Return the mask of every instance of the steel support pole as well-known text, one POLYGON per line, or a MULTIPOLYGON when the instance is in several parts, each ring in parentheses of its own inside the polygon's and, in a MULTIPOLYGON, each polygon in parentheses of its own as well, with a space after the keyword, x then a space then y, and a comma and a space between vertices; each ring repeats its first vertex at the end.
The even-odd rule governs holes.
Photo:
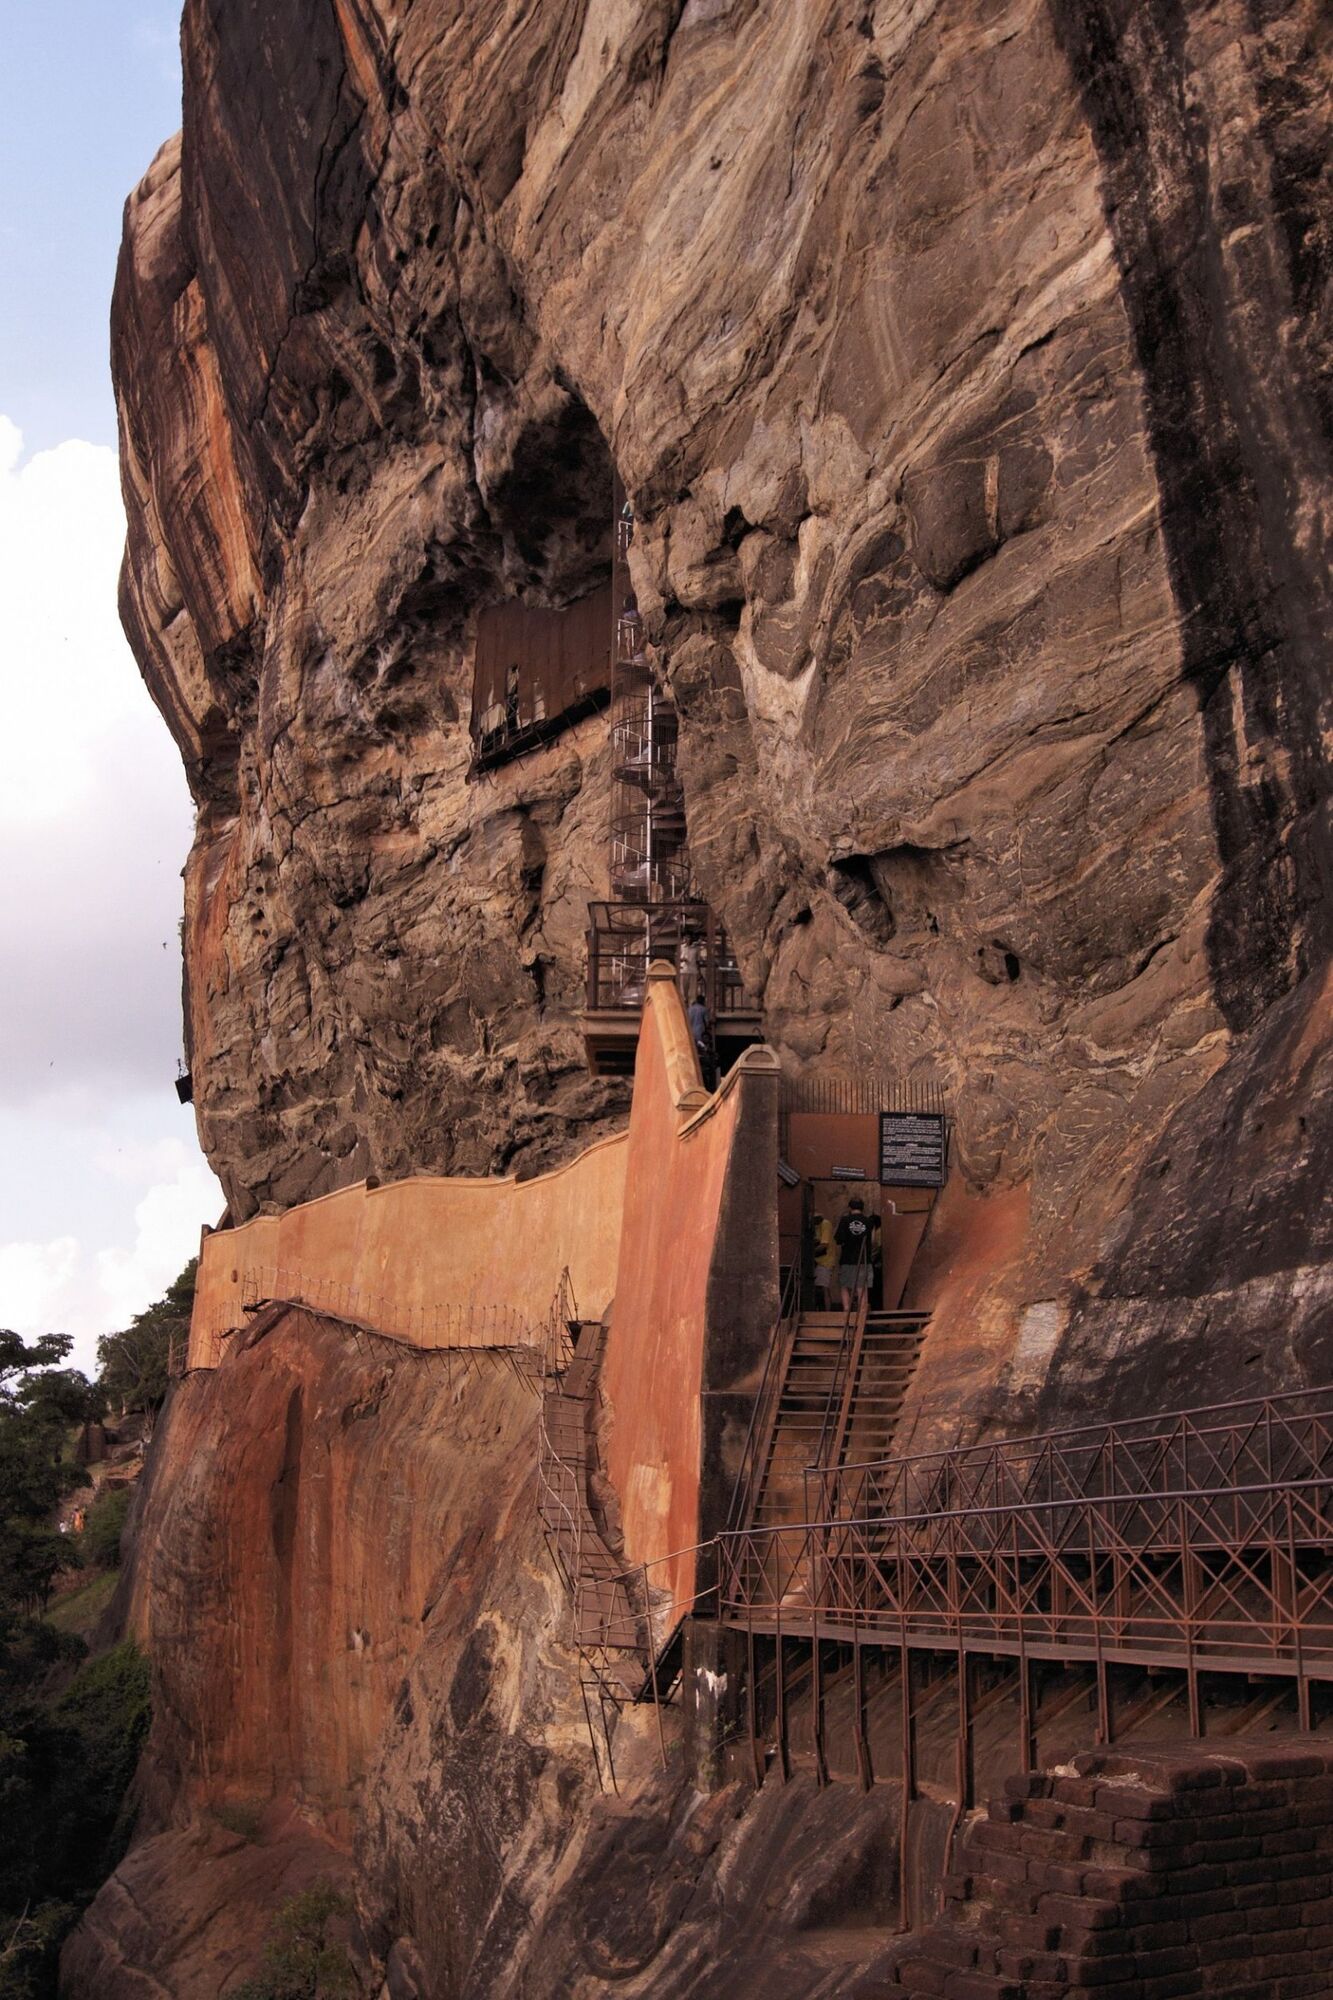
POLYGON ((899 1931, 909 1931, 912 1924, 912 1908, 909 1848, 911 1809, 916 1797, 915 1750, 915 1726, 912 1701, 911 1653, 906 1641, 904 1621, 900 1628, 900 1687, 902 1734, 902 1783, 900 1807, 899 1852, 899 1931))
MULTIPOLYGON (((813 1729, 817 1782, 821 1787, 828 1784, 829 1778, 826 1754, 823 1677, 818 1626, 819 1598, 818 1587, 812 1587, 812 1687, 813 1729)), ((812 1561, 811 1569, 813 1586, 818 1582, 812 1561)))
POLYGON ((1186 1674, 1190 1735, 1198 1740, 1202 1735, 1202 1723, 1195 1649, 1195 1601, 1192 1557, 1188 1542, 1188 1529, 1183 1500, 1177 1503, 1177 1514, 1186 1633, 1186 1674))
POLYGON ((788 1735, 787 1702, 785 1663, 785 1646, 781 1620, 781 1598, 776 1607, 775 1672, 776 1731, 780 1773, 783 1784, 787 1783, 791 1774, 788 1735))
POLYGON ((753 1772, 756 1790, 762 1785, 763 1772, 758 1740, 755 1638, 753 1628, 751 1607, 747 1602, 747 1707, 753 1772))
POLYGON ((853 1622, 853 1717, 854 1741, 859 1777, 863 1791, 870 1791, 873 1777, 865 1728, 863 1662, 863 1649, 853 1622))
POLYGON ((1292 1495, 1288 1492, 1286 1499, 1287 1538, 1291 1571, 1292 1605, 1292 1624, 1295 1658, 1299 1726, 1303 1733, 1308 1733, 1312 1725, 1310 1685, 1305 1673, 1303 1633, 1300 1602, 1300 1582, 1296 1559, 1292 1495))
POLYGON ((660 1693, 658 1682, 656 1641, 653 1627, 647 1568, 645 1563, 642 1568, 642 1579, 651 1681, 656 1720, 661 1768, 665 1770, 667 1765, 660 1693))

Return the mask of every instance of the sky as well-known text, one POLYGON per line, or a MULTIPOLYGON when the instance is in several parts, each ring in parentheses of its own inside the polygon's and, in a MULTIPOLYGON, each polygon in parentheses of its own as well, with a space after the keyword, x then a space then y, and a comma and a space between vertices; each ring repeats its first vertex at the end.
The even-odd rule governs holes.
POLYGON ((124 198, 180 120, 178 0, 0 0, 0 492, 0 934, 7 942, 0 982, 0 1327, 74 1335, 76 1363, 94 1368, 96 1340, 154 1301, 197 1248, 200 1224, 218 1220, 223 1197, 198 1148, 192 1111, 177 1102, 173 1081, 181 1049, 180 876, 193 828, 190 804, 177 753, 147 694, 117 623, 116 580, 125 527, 117 469, 107 327, 124 198))

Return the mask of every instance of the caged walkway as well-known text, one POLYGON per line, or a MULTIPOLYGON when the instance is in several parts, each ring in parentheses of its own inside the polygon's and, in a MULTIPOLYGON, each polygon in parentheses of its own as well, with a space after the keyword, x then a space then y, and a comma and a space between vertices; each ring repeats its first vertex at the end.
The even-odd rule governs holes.
POLYGON ((537 1438, 538 1512, 548 1549, 571 1606, 572 1642, 579 1656, 581 1696, 601 1789, 616 1790, 612 1740, 618 1712, 630 1702, 661 1701, 679 1674, 679 1631, 669 1616, 670 1593, 653 1588, 648 1564, 628 1567, 611 1545, 594 1508, 592 1483, 597 1461, 596 1430, 601 1403, 599 1380, 605 1332, 603 1322, 579 1319, 566 1276, 557 1295, 543 1346, 537 1438))
MULTIPOLYGON (((1317 1390, 872 1464, 816 1467, 807 1474, 805 1519, 772 1526, 756 1520, 719 1538, 718 1613, 723 1622, 778 1642, 793 1637, 873 1648, 955 1655, 960 1737, 969 1735, 969 1660, 986 1656, 1011 1660, 1018 1678, 1021 1769, 1031 1768, 1033 1665, 1039 1661, 1087 1664, 1094 1678, 1099 1742, 1114 1736, 1107 1676, 1112 1666, 1178 1670, 1184 1678, 1192 1734, 1201 1733, 1200 1678, 1204 1673, 1277 1678, 1293 1687, 1301 1729, 1312 1728, 1312 1686, 1333 1679, 1333 1389, 1317 1390)), ((902 1672, 904 1737, 910 1735, 910 1673, 902 1672)))

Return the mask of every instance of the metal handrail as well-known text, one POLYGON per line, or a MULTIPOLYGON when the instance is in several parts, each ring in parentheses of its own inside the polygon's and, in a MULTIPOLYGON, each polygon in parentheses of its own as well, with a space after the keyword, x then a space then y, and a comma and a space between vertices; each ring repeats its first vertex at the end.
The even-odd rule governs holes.
POLYGON ((592 903, 589 907, 586 1007, 589 1012, 636 1012, 643 1001, 648 964, 658 957, 678 966, 680 944, 687 929, 696 932, 704 954, 698 973, 713 1020, 757 1010, 755 1001, 746 993, 724 929, 710 906, 697 898, 678 898, 669 900, 592 903))
POLYGON ((754 1401, 728 1515, 728 1527, 739 1526, 753 1507, 757 1457, 761 1439, 770 1433, 789 1343, 788 1331, 799 1315, 802 1262, 799 1256, 792 1260, 780 1301, 778 1319, 771 1338, 759 1389, 754 1401))
MULTIPOLYGON (((848 1373, 863 1334, 868 1308, 869 1290, 856 1285, 852 1292, 851 1303, 845 1308, 841 1338, 834 1362, 833 1374, 816 1451, 815 1466, 821 1470, 829 1468, 830 1425, 835 1421, 835 1412, 840 1419, 848 1382, 848 1373)), ((865 1272, 869 1257, 869 1239, 868 1235, 855 1267, 858 1280, 865 1272)), ((839 1423, 832 1437, 835 1445, 845 1438, 845 1424, 839 1423)))
MULTIPOLYGON (((954 1521, 971 1522, 979 1518, 1111 1507, 1234 1499, 1311 1491, 1328 1493, 1333 1501, 1333 1472, 1327 1476, 1213 1489, 1185 1488, 1148 1493, 1088 1496, 1082 1499, 1027 1501, 933 1511, 920 1509, 899 1515, 870 1514, 827 1521, 816 1519, 801 1523, 752 1524, 743 1529, 723 1531, 721 1541, 801 1532, 823 1535, 831 1530, 868 1529, 880 1531, 920 1524, 937 1525, 954 1521)), ((1330 1541, 1333 1545, 1333 1513, 1330 1517, 1330 1541)))
POLYGON ((1170 1490, 1197 1492, 1271 1477, 1290 1480, 1307 1470, 1320 1474, 1333 1468, 1333 1389, 1312 1389, 1154 1417, 1137 1418, 982 1445, 957 1446, 901 1458, 814 1469, 821 1499, 811 1512, 848 1519, 868 1510, 881 1519, 917 1510, 939 1516, 958 1508, 975 1513, 991 1504, 1033 1503, 1045 1497, 1066 1505, 1089 1497, 1141 1499, 1170 1490))
MULTIPOLYGON (((1307 1403, 1323 1398, 1329 1403, 1328 1415, 1333 1418, 1333 1384, 1289 1391, 1276 1391, 1262 1397, 1251 1397, 1140 1417, 1111 1419, 1034 1434, 1002 1438, 968 1446, 942 1447, 934 1451, 849 1465, 846 1470, 876 1469, 890 1465, 906 1467, 940 1458, 1025 1450, 1042 1450, 1070 1439, 1106 1440, 1113 1433, 1118 1439, 1135 1425, 1188 1426, 1191 1435, 1205 1437, 1219 1430, 1235 1429, 1234 1424, 1203 1428, 1197 1419, 1223 1415, 1236 1411, 1265 1412, 1285 1403, 1307 1403)), ((1137 1440, 1124 1436, 1124 1443, 1151 1441, 1147 1439, 1137 1440)))

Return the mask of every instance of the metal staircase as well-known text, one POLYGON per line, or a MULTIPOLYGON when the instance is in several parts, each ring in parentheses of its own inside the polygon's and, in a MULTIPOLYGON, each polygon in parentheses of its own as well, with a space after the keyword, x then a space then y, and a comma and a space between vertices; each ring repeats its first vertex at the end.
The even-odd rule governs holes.
POLYGON ((864 1293, 848 1312, 808 1312, 779 1322, 765 1382, 756 1401, 755 1417, 733 1511, 733 1526, 776 1527, 806 1518, 805 1473, 810 1468, 830 1469, 884 1457, 891 1446, 904 1399, 920 1355, 928 1314, 868 1311, 864 1293))
POLYGON ((626 1567, 623 1554, 608 1544, 590 1498, 590 1477, 596 1452, 593 1437, 601 1399, 599 1383, 605 1324, 575 1317, 564 1278, 546 1332, 538 1425, 538 1512, 548 1546, 571 1606, 571 1640, 579 1656, 581 1692, 599 1779, 604 1789, 616 1789, 611 1743, 618 1714, 627 1704, 667 1699, 679 1674, 682 1649, 679 1621, 666 1624, 645 1566, 626 1567))
POLYGON ((858 1351, 847 1387, 848 1418, 837 1459, 830 1464, 855 1464, 886 1458, 893 1445, 905 1394, 915 1372, 924 1338, 928 1316, 920 1313, 872 1312, 866 1318, 858 1351))

